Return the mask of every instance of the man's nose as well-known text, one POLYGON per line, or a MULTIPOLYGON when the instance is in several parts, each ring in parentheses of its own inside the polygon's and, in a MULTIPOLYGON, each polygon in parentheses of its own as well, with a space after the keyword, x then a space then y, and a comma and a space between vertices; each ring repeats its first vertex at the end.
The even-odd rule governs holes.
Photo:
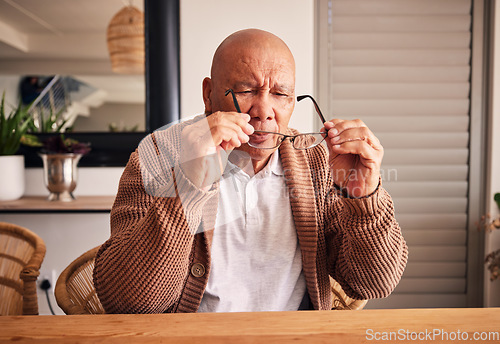
POLYGON ((275 116, 273 104, 270 94, 264 94, 260 93, 259 95, 254 98, 249 112, 247 113, 253 118, 257 118, 261 121, 273 120, 275 116))

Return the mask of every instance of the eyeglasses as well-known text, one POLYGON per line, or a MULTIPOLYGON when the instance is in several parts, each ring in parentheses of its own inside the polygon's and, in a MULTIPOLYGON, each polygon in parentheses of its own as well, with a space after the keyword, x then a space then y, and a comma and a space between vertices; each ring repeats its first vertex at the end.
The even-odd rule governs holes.
MULTIPOLYGON (((294 148, 297 149, 303 150, 312 148, 322 143, 327 136, 327 131, 321 132, 304 133, 296 135, 287 135, 285 134, 267 131, 255 130, 254 133, 250 137, 248 144, 251 147, 259 149, 273 149, 279 147, 285 139, 289 138, 294 148)), ((316 111, 324 124, 326 122, 319 107, 313 97, 309 95, 302 95, 297 97, 297 102, 307 98, 311 99, 314 105, 316 111)), ((226 96, 231 93, 233 102, 237 112, 241 113, 241 110, 235 94, 232 89, 228 89, 225 93, 226 96)))

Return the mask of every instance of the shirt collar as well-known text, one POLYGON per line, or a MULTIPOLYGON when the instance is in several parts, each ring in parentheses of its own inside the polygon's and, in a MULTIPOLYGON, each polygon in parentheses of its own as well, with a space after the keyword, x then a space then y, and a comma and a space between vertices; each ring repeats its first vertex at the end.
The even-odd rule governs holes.
POLYGON ((262 172, 267 173, 267 174, 272 172, 274 174, 278 176, 283 176, 284 174, 278 149, 276 149, 274 153, 271 156, 267 164, 259 173, 262 172))
MULTIPOLYGON (((271 156, 267 164, 257 175, 262 174, 267 174, 272 173, 278 176, 283 176, 284 173, 278 149, 276 149, 271 156)), ((234 164, 230 161, 228 161, 225 169, 222 175, 227 175, 230 173, 237 173, 238 171, 242 171, 241 168, 234 164)))

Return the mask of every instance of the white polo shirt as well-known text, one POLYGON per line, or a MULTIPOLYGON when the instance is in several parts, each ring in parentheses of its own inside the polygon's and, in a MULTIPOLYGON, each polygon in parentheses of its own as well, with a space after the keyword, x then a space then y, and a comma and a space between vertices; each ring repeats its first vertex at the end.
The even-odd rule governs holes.
MULTIPOLYGON (((228 162, 220 183, 219 202, 211 252, 211 270, 207 286, 198 311, 203 312, 285 311, 298 309, 306 290, 306 284, 302 270, 301 253, 292 215, 288 192, 278 150, 276 149, 265 168, 252 177, 234 164, 228 162)), ((244 170, 252 167, 250 163, 244 170)))

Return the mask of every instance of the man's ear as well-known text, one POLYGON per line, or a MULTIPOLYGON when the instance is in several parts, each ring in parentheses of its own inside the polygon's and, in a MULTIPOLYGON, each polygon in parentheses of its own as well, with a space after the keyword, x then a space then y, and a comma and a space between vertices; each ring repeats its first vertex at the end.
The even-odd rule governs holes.
POLYGON ((210 114, 213 112, 212 109, 211 95, 212 93, 212 81, 209 77, 205 77, 202 83, 202 91, 203 99, 205 106, 205 114, 210 114))

